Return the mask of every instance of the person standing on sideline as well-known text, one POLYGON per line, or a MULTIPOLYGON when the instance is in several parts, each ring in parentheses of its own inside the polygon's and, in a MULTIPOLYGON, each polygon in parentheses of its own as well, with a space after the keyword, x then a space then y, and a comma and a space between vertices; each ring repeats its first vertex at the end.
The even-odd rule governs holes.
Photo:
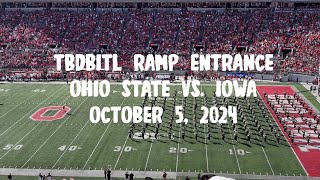
POLYGON ((8 176, 8 180, 12 180, 12 177, 11 172, 8 176))
POLYGON ((107 176, 107 168, 105 166, 104 173, 104 177, 106 180, 107 176))
POLYGON ((39 173, 38 180, 42 180, 43 176, 42 177, 41 173, 39 173))
POLYGON ((167 173, 165 171, 163 174, 163 179, 166 180, 167 176, 167 173))
POLYGON ((47 178, 47 180, 52 180, 52 177, 50 173, 48 173, 47 178))
POLYGON ((111 170, 109 168, 107 171, 107 179, 110 180, 111 180, 111 170))
POLYGON ((128 180, 133 180, 134 174, 131 172, 129 176, 131 178, 128 180))

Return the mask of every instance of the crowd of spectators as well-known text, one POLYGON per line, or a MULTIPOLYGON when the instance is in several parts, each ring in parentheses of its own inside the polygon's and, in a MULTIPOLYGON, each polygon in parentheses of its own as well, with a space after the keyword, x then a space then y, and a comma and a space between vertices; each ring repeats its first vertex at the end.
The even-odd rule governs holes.
POLYGON ((149 44, 157 44, 157 53, 175 53, 181 56, 180 63, 175 66, 175 70, 187 70, 190 66, 189 54, 196 52, 195 45, 203 45, 202 52, 207 53, 250 53, 259 54, 274 53, 276 58, 280 65, 279 69, 280 73, 299 73, 314 74, 318 71, 320 51, 320 11, 306 11, 276 12, 271 9, 261 9, 244 11, 238 10, 229 10, 195 11, 184 9, 178 11, 172 10, 143 10, 137 9, 106 11, 80 10, 76 11, 62 10, 50 10, 32 11, 12 10, 0 11, 0 68, 19 70, 38 70, 49 69, 55 66, 53 53, 78 53, 97 52, 103 48, 112 53, 118 53, 120 65, 129 71, 133 69, 132 55, 138 53, 150 53, 154 51, 149 44), (288 53, 283 54, 283 49, 289 49, 288 53), (240 52, 237 47, 245 47, 240 52))

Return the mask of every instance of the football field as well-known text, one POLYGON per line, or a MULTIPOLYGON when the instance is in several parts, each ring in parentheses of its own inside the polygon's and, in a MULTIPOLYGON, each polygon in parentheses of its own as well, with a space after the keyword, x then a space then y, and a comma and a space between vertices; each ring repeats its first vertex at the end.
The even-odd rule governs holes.
MULTIPOLYGON (((115 84, 111 86, 111 95, 105 98, 97 97, 82 97, 74 98, 70 96, 68 84, 0 84, 0 125, 0 168, 55 169, 76 169, 97 170, 107 167, 117 170, 140 171, 199 172, 266 175, 305 176, 305 172, 284 136, 281 134, 280 144, 277 144, 275 138, 263 116, 259 116, 262 107, 255 105, 253 110, 259 115, 257 116, 268 136, 268 143, 264 143, 259 133, 255 131, 252 132, 251 143, 247 141, 242 122, 238 120, 238 128, 239 140, 235 142, 231 123, 228 121, 225 141, 222 140, 220 130, 212 124, 212 137, 209 141, 206 137, 206 125, 198 124, 199 137, 196 141, 193 134, 193 123, 188 123, 186 127, 186 139, 182 140, 180 131, 181 125, 174 123, 172 130, 174 138, 168 139, 168 120, 172 112, 173 100, 168 97, 163 123, 160 129, 160 136, 157 140, 153 138, 154 125, 149 125, 144 139, 139 137, 139 129, 142 129, 142 125, 135 127, 134 138, 129 138, 128 133, 131 124, 113 123, 106 124, 100 123, 94 124, 89 121, 89 111, 92 106, 141 106, 143 99, 134 97, 124 98, 121 94, 123 89, 121 85, 115 84), (41 115, 46 116, 54 116, 59 111, 51 108, 64 105, 71 110, 60 119, 53 121, 34 121, 31 117, 42 108, 49 108, 41 115)), ((248 102, 243 99, 238 101, 244 108, 245 118, 249 119, 249 129, 255 129, 254 123, 250 121, 252 116, 247 108, 246 103, 254 104, 254 98, 250 98, 248 102)), ((201 91, 206 93, 209 99, 208 105, 212 106, 212 96, 215 86, 206 84, 201 86, 201 91)), ((193 119, 193 97, 187 98, 185 118, 193 119)), ((182 99, 181 86, 173 85, 171 89, 171 94, 177 91, 177 105, 181 105, 182 99)), ((163 98, 158 98, 154 105, 163 106, 163 98)), ((223 105, 222 98, 218 98, 216 104, 223 105)), ((197 117, 202 117, 202 111, 197 109, 197 117)), ((234 99, 230 98, 230 105, 235 105, 234 99)), ((202 98, 197 98, 198 104, 202 104, 202 98)), ((268 118, 272 118, 271 114, 267 111, 268 118)))

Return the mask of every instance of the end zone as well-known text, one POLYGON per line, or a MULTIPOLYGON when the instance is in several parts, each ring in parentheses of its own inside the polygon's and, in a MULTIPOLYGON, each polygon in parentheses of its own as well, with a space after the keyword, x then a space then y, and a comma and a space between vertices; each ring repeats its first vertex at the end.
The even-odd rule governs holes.
MULTIPOLYGON (((309 176, 318 177, 320 176, 320 141, 317 136, 314 132, 314 128, 317 123, 314 119, 314 112, 312 109, 299 95, 294 95, 297 93, 289 86, 258 86, 257 90, 266 106, 272 115, 276 122, 282 133, 285 137, 287 141, 291 146, 301 165, 309 176), (291 144, 292 140, 289 136, 290 133, 294 136, 293 140, 293 144, 291 144), (310 142, 308 145, 307 138, 310 134, 310 142), (297 127, 301 127, 298 132, 297 127), (303 137, 303 131, 305 131, 305 135, 303 137), (289 96, 290 101, 286 100, 289 96), (286 113, 289 115, 288 117, 286 113)), ((320 118, 317 115, 316 118, 320 118)))

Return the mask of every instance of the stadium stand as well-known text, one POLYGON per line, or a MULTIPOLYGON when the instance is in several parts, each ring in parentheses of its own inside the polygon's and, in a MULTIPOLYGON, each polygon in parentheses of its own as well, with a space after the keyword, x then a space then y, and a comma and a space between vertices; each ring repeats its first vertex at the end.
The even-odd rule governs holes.
MULTIPOLYGON (((301 73, 315 75, 318 69, 320 49, 320 36, 319 11, 309 10, 292 10, 272 8, 251 8, 244 11, 240 8, 228 9, 224 8, 208 9, 208 7, 219 7, 219 4, 188 4, 182 9, 172 9, 173 4, 167 4, 168 8, 160 8, 159 4, 149 4, 147 9, 134 8, 112 9, 102 9, 111 5, 100 3, 95 5, 101 9, 95 9, 91 3, 53 3, 50 8, 44 3, 7 3, 4 10, 0 11, 0 36, 1 50, 0 67, 11 69, 1 72, 2 76, 11 76, 13 71, 35 71, 42 72, 55 66, 52 56, 54 52, 90 52, 94 53, 104 51, 119 53, 121 63, 127 71, 133 71, 133 63, 130 57, 136 53, 147 53, 153 52, 149 45, 153 43, 160 45, 156 53, 178 53, 184 60, 174 68, 178 70, 186 70, 190 69, 187 56, 196 51, 195 45, 199 44, 203 45, 202 52, 207 53, 274 53, 279 61, 276 74, 301 73), (39 6, 46 10, 38 10, 39 6)), ((240 2, 239 7, 244 6, 240 2)), ((132 5, 124 4, 124 7, 132 5)), ((252 2, 251 6, 256 5, 252 2)))

